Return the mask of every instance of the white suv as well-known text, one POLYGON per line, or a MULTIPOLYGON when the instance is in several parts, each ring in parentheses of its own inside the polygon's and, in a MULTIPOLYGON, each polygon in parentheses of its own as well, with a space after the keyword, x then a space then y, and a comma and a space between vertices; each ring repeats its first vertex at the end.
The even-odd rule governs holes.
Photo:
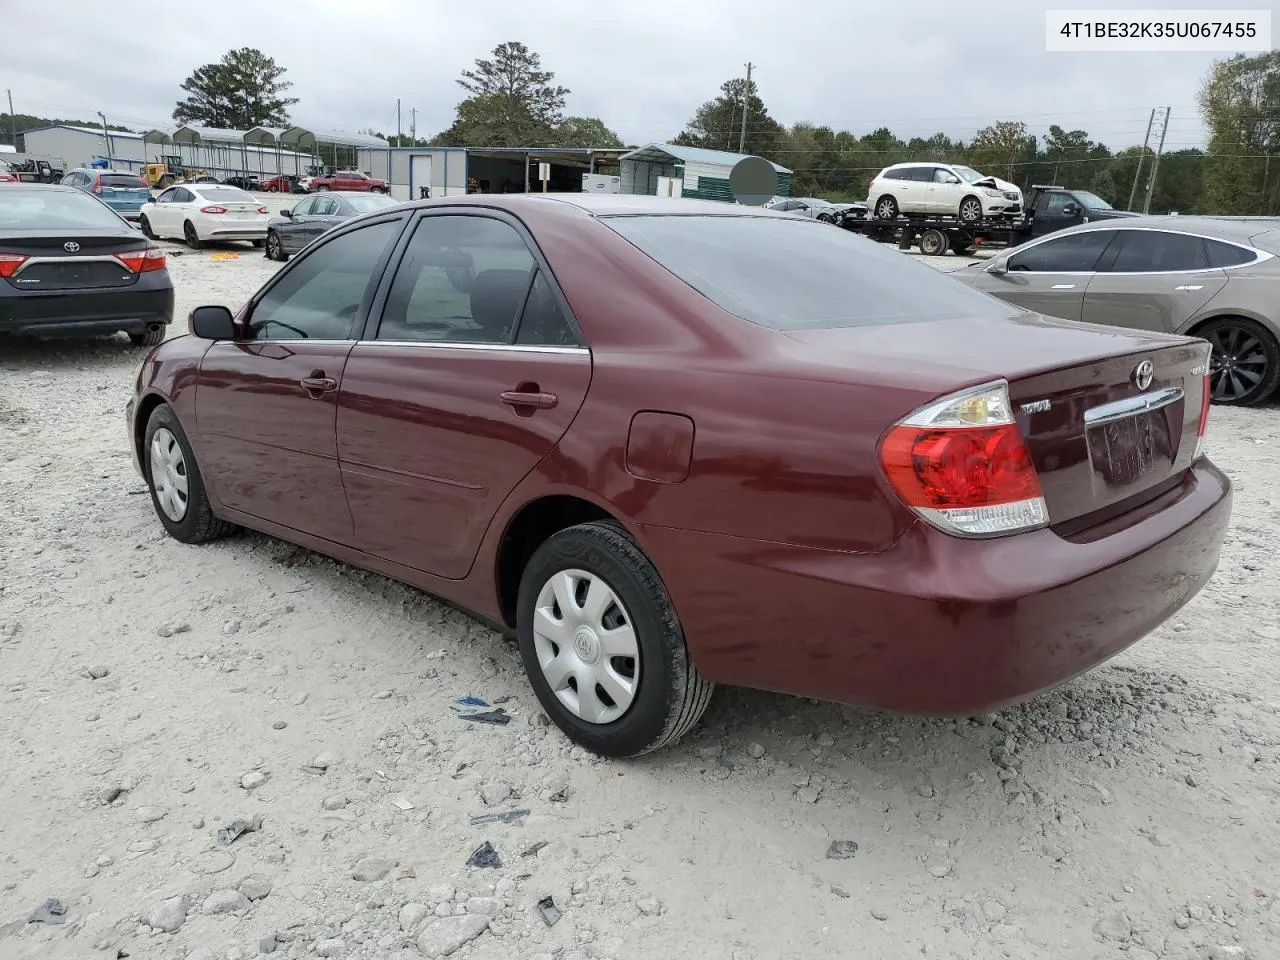
POLYGON ((972 221, 987 217, 1020 215, 1022 211, 1022 193, 1016 185, 981 173, 963 165, 929 162, 925 163, 900 163, 885 168, 870 183, 868 203, 877 218, 891 219, 901 214, 919 214, 956 217, 964 221, 972 221))

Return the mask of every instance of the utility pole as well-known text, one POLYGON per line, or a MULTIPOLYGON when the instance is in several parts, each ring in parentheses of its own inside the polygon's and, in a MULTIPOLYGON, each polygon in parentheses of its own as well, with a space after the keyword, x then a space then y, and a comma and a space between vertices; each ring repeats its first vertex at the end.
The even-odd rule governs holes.
POLYGON ((400 146, 401 128, 401 103, 400 98, 397 98, 396 105, 396 126, 397 146, 400 146))
POLYGON ((102 122, 102 126, 107 159, 110 162, 112 150, 106 117, 100 110, 97 114, 100 118, 102 122))
POLYGON ((1158 173, 1158 169, 1168 128, 1171 111, 1171 107, 1166 107, 1162 125, 1159 143, 1153 162, 1150 178, 1147 185, 1147 189, 1142 212, 1145 215, 1149 213, 1149 208, 1158 173))
POLYGON ((1143 163, 1147 149, 1156 112, 1156 108, 1152 108, 1146 134, 1140 155, 1128 204, 1125 210, 1132 211, 1136 197, 1136 193, 1143 163))
POLYGON ((416 145, 416 115, 417 111, 416 108, 411 108, 410 113, 411 117, 410 132, 410 138, 416 145))
POLYGON ((17 137, 16 124, 16 118, 14 112, 13 102, 11 90, 6 90, 8 99, 10 122, 11 139, 16 151, 17 146, 16 137, 17 137))
POLYGON ((743 104, 744 111, 742 119, 739 146, 738 151, 740 154, 745 152, 745 140, 749 100, 751 89, 751 77, 753 66, 749 61, 746 65, 746 84, 744 89, 743 104))

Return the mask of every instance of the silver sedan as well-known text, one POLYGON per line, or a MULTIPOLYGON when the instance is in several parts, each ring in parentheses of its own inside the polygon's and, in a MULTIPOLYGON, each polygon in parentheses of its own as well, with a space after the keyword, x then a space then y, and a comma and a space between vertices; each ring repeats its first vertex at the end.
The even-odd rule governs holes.
POLYGON ((271 260, 285 261, 328 230, 350 218, 394 206, 399 202, 386 195, 362 192, 328 191, 305 197, 291 209, 286 209, 269 221, 266 242, 266 256, 271 260))

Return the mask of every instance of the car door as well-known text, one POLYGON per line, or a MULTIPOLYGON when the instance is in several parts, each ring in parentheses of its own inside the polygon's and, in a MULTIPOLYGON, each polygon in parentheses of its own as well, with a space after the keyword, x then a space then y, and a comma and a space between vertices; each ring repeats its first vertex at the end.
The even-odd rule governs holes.
POLYGON ((170 224, 173 210, 172 205, 179 188, 171 187, 159 194, 152 208, 146 215, 153 232, 162 237, 172 235, 170 224))
POLYGON ((1043 235, 1080 224, 1083 220, 1083 212, 1079 204, 1072 195, 1063 190, 1043 191, 1038 197, 1034 211, 1034 226, 1036 235, 1043 235))
POLYGON ((314 240, 343 221, 339 215, 340 205, 339 200, 332 196, 317 196, 307 225, 306 232, 309 242, 314 240))
POLYGON ((959 178, 944 166, 927 167, 929 177, 926 190, 926 210, 932 214, 953 213, 958 209, 960 198, 959 178))
POLYGON ((1086 289, 1097 265, 1115 239, 1115 230, 1087 230, 1059 236, 1026 245, 988 265, 974 282, 975 287, 1026 309, 1071 320, 1081 320, 1086 289))
POLYGON ((1115 231, 1121 239, 1089 281, 1084 301, 1083 319, 1088 322, 1176 333, 1226 285, 1228 277, 1224 270, 1212 267, 1208 244, 1203 237, 1173 231, 1153 229, 1124 229, 1115 231))
POLYGON ((515 219, 494 211, 444 210, 421 213, 385 297, 378 326, 350 354, 339 398, 338 445, 343 480, 354 517, 357 547, 367 553, 445 578, 460 579, 467 575, 494 514, 512 491, 558 443, 583 401, 591 376, 591 358, 563 299, 529 236, 515 219))
POLYGON ((292 208, 291 216, 285 220, 277 230, 286 253, 293 254, 305 247, 309 241, 308 231, 311 214, 318 197, 309 197, 302 200, 292 208))
POLYGON ((403 227, 403 216, 393 216, 328 239, 296 259, 246 308, 247 339, 214 343, 202 359, 196 387, 196 423, 205 478, 221 502, 237 511, 341 544, 351 542, 352 522, 337 461, 335 413, 347 357, 363 324, 389 254, 403 227))

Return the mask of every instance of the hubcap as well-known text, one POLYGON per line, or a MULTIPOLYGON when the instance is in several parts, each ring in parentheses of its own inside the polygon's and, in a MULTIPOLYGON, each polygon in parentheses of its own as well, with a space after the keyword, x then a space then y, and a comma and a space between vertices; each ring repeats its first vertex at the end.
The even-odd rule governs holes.
POLYGON ((599 576, 573 568, 555 573, 541 588, 534 611, 533 638, 538 663, 554 695, 574 716, 593 724, 608 724, 621 718, 630 707, 638 690, 640 663, 639 648, 632 621, 614 590, 599 576))
POLYGON ((188 475, 182 450, 175 436, 165 428, 161 427, 154 433, 150 449, 150 468, 151 480, 157 502, 166 516, 175 523, 181 522, 188 509, 188 475))
POLYGON ((894 213, 894 205, 891 201, 887 200, 881 203, 878 209, 877 213, 880 218, 885 219, 892 217, 894 213))
POLYGON ((279 255, 281 248, 278 236, 274 232, 268 236, 268 246, 274 258, 279 255))
POLYGON ((962 219, 970 220, 977 219, 981 213, 981 208, 978 203, 971 201, 962 206, 961 211, 961 215, 962 219))
POLYGON ((1266 376, 1268 361, 1265 349, 1259 339, 1245 329, 1237 326, 1226 326, 1209 332, 1207 338, 1212 348, 1210 364, 1210 386, 1212 399, 1221 401, 1238 400, 1252 393, 1266 376))

